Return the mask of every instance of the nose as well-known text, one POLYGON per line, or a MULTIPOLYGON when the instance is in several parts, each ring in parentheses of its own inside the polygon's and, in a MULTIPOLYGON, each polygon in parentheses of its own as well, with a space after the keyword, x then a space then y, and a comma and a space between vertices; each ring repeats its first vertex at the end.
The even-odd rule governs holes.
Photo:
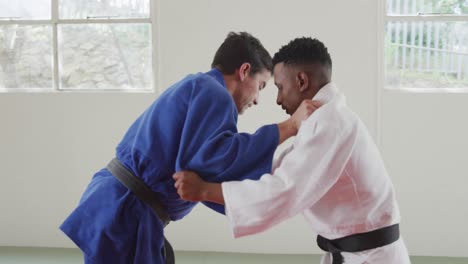
POLYGON ((280 105, 282 104, 282 99, 280 95, 280 93, 278 93, 276 101, 277 104, 280 105))
POLYGON ((258 105, 259 99, 259 94, 258 92, 255 98, 254 97, 253 103, 254 105, 258 105))

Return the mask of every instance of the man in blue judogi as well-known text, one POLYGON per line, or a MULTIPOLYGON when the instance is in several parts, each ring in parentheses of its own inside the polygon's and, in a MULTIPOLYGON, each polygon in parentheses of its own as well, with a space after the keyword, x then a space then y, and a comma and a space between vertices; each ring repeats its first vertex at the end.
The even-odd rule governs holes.
MULTIPOLYGON (((173 172, 183 169, 197 171, 208 181, 219 182, 232 180, 255 179, 271 170, 273 154, 277 146, 286 139, 296 134, 301 121, 311 112, 310 102, 289 119, 281 123, 263 126, 253 134, 238 133, 236 126, 238 114, 257 103, 259 91, 264 88, 273 71, 271 57, 259 41, 248 33, 230 33, 217 51, 210 72, 189 75, 166 90, 130 127, 116 149, 116 158, 111 161, 108 166, 95 174, 83 195, 78 206, 59 228, 83 251, 85 263, 139 263, 174 263, 172 250, 164 237, 163 229, 167 222, 179 220, 189 213, 197 203, 181 200, 174 187, 173 172)), ((224 206, 206 203, 212 209, 224 214, 224 206)))

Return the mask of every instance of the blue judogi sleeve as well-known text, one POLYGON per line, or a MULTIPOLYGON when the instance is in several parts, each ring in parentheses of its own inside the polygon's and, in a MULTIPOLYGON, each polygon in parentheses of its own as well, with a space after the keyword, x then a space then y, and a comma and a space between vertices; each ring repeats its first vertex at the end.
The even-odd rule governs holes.
MULTIPOLYGON (((271 172, 273 155, 279 140, 279 133, 277 125, 271 125, 263 126, 253 134, 243 133, 237 133, 237 111, 232 98, 225 90, 213 89, 209 86, 201 85, 204 89, 197 89, 197 84, 192 92, 181 138, 176 167, 176 171, 183 170, 197 171, 204 180, 211 182, 219 182, 248 179, 258 180, 263 174, 271 172)), ((205 203, 208 207, 224 214, 224 207, 213 203, 205 203)))

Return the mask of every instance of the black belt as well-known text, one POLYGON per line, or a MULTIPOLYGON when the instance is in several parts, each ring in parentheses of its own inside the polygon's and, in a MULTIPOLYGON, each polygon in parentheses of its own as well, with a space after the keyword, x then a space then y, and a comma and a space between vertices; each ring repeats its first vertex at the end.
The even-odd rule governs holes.
POLYGON ((319 235, 317 237, 317 243, 320 248, 325 251, 332 253, 333 259, 333 264, 342 264, 344 260, 340 252, 358 252, 372 249, 384 246, 393 243, 399 239, 399 224, 394 225, 368 232, 356 234, 348 236, 341 238, 330 240, 323 237, 319 235))
MULTIPOLYGON (((116 158, 113 158, 106 167, 117 180, 134 193, 134 195, 149 206, 155 214, 163 223, 164 227, 167 226, 170 221, 170 218, 166 210, 160 201, 157 194, 150 189, 141 179, 137 177, 130 171, 116 158)), ((175 263, 174 253, 172 247, 165 237, 164 239, 164 250, 163 254, 167 264, 175 263)))

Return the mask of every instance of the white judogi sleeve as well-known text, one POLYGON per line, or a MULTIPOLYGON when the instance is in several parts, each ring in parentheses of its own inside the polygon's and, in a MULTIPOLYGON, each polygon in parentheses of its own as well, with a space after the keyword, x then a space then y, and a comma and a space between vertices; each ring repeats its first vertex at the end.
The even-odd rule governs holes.
POLYGON ((336 182, 343 170, 351 154, 355 141, 355 133, 352 125, 334 124, 327 120, 328 118, 317 119, 312 117, 303 123, 294 143, 294 148, 288 149, 289 153, 281 157, 279 167, 273 171, 273 175, 265 174, 257 181, 248 180, 231 182, 224 182, 222 186, 226 209, 226 214, 232 226, 234 238, 261 232, 284 220, 293 216, 314 205, 336 182))

